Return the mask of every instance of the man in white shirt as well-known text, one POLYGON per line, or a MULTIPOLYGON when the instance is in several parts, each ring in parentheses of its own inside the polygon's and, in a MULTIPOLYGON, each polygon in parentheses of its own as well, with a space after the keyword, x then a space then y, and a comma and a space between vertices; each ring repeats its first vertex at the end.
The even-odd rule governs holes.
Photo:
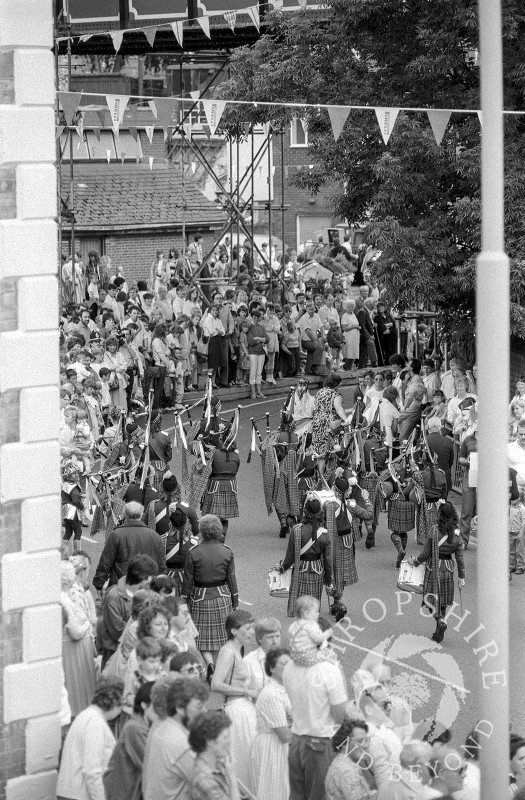
POLYGON ((288 755, 290 790, 290 800, 312 800, 325 797, 324 781, 333 757, 331 738, 344 720, 347 708, 348 698, 341 671, 338 666, 327 661, 323 661, 309 667, 301 667, 289 661, 283 672, 283 684, 291 703, 292 724, 291 728, 292 736, 288 755))
POLYGON ((167 718, 151 728, 146 742, 142 778, 142 789, 144 800, 189 800, 189 781, 195 756, 188 743, 188 727, 195 718, 206 709, 209 691, 205 683, 198 680, 186 678, 177 678, 170 686, 167 693, 167 718))
POLYGON ((332 294, 328 294, 323 305, 322 304, 318 311, 318 315, 327 331, 330 326, 330 322, 333 321, 340 327, 340 320, 338 312, 334 307, 334 298, 332 294))
POLYGON ((186 289, 185 285, 180 282, 176 288, 176 295, 174 299, 172 299, 172 306, 173 314, 175 319, 184 313, 184 308, 186 289))
POLYGON ((259 647, 245 656, 243 662, 249 667, 251 675, 251 686, 259 693, 269 678, 265 670, 265 662, 268 651, 273 648, 281 646, 281 623, 275 618, 270 617, 259 620, 255 623, 255 636, 259 647))
POLYGON ((121 310, 116 299, 118 291, 117 287, 113 284, 109 284, 107 291, 107 295, 102 305, 102 309, 106 309, 111 311, 117 323, 120 324, 121 320, 121 310))
POLYGON ((433 403, 433 393, 435 389, 441 389, 441 380, 439 375, 435 372, 434 361, 431 359, 425 359, 422 364, 423 382, 427 391, 427 403, 433 403))

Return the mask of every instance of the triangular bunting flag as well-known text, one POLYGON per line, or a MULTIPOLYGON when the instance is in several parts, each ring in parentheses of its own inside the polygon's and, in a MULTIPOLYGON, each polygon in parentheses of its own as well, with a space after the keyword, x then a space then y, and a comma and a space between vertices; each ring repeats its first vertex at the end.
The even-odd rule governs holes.
POLYGON ((58 140, 61 136, 65 128, 65 126, 57 126, 56 129, 56 137, 58 140))
POLYGON ((447 110, 429 110, 427 114, 437 145, 440 145, 451 115, 451 111, 447 110))
POLYGON ((192 174, 195 174, 197 166, 197 163, 193 161, 192 163, 191 161, 191 168, 192 174))
POLYGON ((149 167, 151 171, 153 167, 154 158, 153 156, 150 156, 148 160, 149 162, 149 167))
POLYGON ((71 126, 81 100, 82 93, 66 92, 59 92, 59 98, 67 125, 71 126))
POLYGON ((106 153, 107 162, 110 163, 111 157, 111 150, 107 148, 106 153))
POLYGON ((152 126, 146 126, 145 129, 147 135, 149 140, 150 144, 152 144, 153 134, 154 136, 154 127, 152 126))
POLYGON ((335 141, 337 141, 343 130, 346 121, 350 112, 350 108, 338 106, 327 106, 328 113, 335 141))
POLYGON ((154 117, 157 118, 157 109, 154 101, 148 101, 148 104, 151 110, 154 117))
POLYGON ((260 20, 259 7, 257 5, 246 8, 246 10, 252 21, 254 25, 259 32, 260 28, 260 20))
POLYGON ((223 15, 228 25, 232 31, 235 31, 236 19, 237 15, 237 11, 232 10, 230 11, 224 11, 223 15))
POLYGON ((178 123, 179 119, 179 105, 178 100, 169 98, 155 98, 155 100, 150 102, 150 106, 154 112, 160 126, 164 129, 165 137, 166 138, 169 128, 178 123))
POLYGON ((136 164, 139 165, 140 161, 140 156, 138 155, 136 155, 136 164))
POLYGON ((106 117, 106 113, 104 109, 100 109, 95 113, 97 113, 98 119, 99 119, 101 128, 104 128, 105 124, 106 117))
POLYGON ((93 132, 98 141, 100 142, 100 137, 101 131, 100 133, 100 128, 96 127, 94 129, 93 127, 93 132))
POLYGON ((298 3, 301 8, 301 9, 306 10, 307 4, 307 0, 298 0, 298 3))
POLYGON ((194 100, 198 100, 200 97, 200 90, 195 90, 190 92, 190 97, 194 100))
POLYGON ((209 38, 211 38, 210 31, 210 25, 209 18, 205 16, 201 17, 197 17, 196 20, 202 29, 205 35, 209 38))
POLYGON ((110 34, 115 52, 118 53, 122 44, 124 33, 123 31, 118 31, 110 34))
POLYGON ((120 126, 121 126, 127 104, 129 101, 129 97, 117 95, 106 95, 106 101, 110 111, 112 125, 115 133, 118 133, 120 126))
POLYGON ((482 128, 483 124, 482 111, 477 111, 477 115, 481 126, 482 128))
POLYGON ((377 107, 375 111, 384 143, 387 144, 395 124, 400 108, 393 108, 377 107))
POLYGON ((214 135, 221 119, 223 113, 226 106, 226 101, 222 100, 203 100, 202 101, 206 118, 211 134, 214 135))
POLYGON ((154 26, 152 27, 143 28, 143 32, 151 48, 153 48, 156 34, 158 28, 154 26))
POLYGON ((138 140, 138 132, 136 127, 132 126, 129 127, 129 132, 133 139, 136 141, 138 140))
POLYGON ((78 136, 80 140, 83 140, 83 134, 84 124, 83 115, 79 114, 77 125, 75 126, 78 136))
POLYGON ((191 121, 187 123, 183 124, 183 128, 185 135, 188 139, 191 139, 192 133, 192 128, 191 121))
POLYGON ((80 37, 79 42, 84 43, 82 42, 87 42, 94 34, 85 34, 80 37))
POLYGON ((171 23, 170 24, 176 39, 181 49, 183 45, 183 21, 176 21, 171 23))

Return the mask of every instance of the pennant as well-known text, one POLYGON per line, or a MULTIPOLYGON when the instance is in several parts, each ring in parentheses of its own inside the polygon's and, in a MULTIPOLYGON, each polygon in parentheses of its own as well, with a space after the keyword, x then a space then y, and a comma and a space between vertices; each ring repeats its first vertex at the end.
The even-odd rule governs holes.
POLYGON ((122 45, 124 35, 124 31, 117 31, 110 34, 115 52, 118 53, 122 45))
POLYGON ((191 169, 193 174, 195 174, 197 166, 197 163, 195 162, 191 162, 191 169))
POLYGON ((202 103, 206 118, 211 134, 214 135, 216 131, 223 113, 226 106, 226 101, 222 100, 204 100, 203 98, 202 103))
POLYGON ((349 108, 338 106, 327 106, 327 109, 335 141, 337 141, 343 130, 346 121, 350 112, 349 108))
POLYGON ((477 111, 477 115, 480 123, 481 128, 483 125, 482 111, 477 111))
POLYGON ((149 160, 149 167, 151 171, 153 167, 154 158, 153 156, 149 156, 148 162, 149 160))
POLYGON ((136 165, 139 165, 140 161, 141 160, 139 155, 137 153, 136 158, 136 165))
POLYGON ((147 135, 149 140, 150 144, 152 144, 152 142, 154 131, 154 127, 152 126, 146 126, 145 129, 147 135))
POLYGON ((288 179, 289 175, 289 166, 285 166, 285 178, 288 179))
POLYGON ((298 3, 301 9, 306 10, 307 6, 307 0, 298 0, 298 3))
POLYGON ((190 96, 194 101, 198 101, 200 97, 200 90, 195 90, 190 92, 190 96))
POLYGON ((85 34, 80 37, 79 42, 82 43, 86 42, 95 34, 85 34))
POLYGON ((183 43, 183 21, 176 21, 171 23, 170 23, 172 30, 179 45, 182 49, 183 43))
POLYGON ((100 128, 96 127, 94 128, 93 129, 93 133, 99 142, 100 142, 100 138, 101 134, 100 128))
POLYGON ((169 128, 178 123, 179 113, 179 105, 178 100, 169 98, 157 98, 153 101, 149 101, 149 104, 159 124, 164 129, 165 137, 167 139, 168 128, 169 128))
POLYGON ((234 32, 236 23, 237 11, 233 10, 229 11, 224 11, 223 16, 231 30, 234 32))
POLYGON ((246 10, 254 25, 259 32, 260 30, 260 18, 259 9, 257 5, 253 5, 255 6, 248 7, 246 10))
POLYGON ((156 34, 157 32, 157 26, 143 28, 143 32, 151 48, 153 48, 156 34))
POLYGON ((110 163, 111 157, 111 151, 112 150, 108 149, 106 151, 106 158, 108 163, 110 163))
POLYGON ((113 95, 111 94, 106 96, 106 101, 110 112, 112 125, 115 133, 117 134, 122 123, 126 107, 129 101, 129 96, 113 95))
POLYGON ((132 138, 136 141, 138 140, 138 131, 136 127, 132 126, 129 127, 129 132, 132 138))
POLYGON ((65 128, 65 126, 57 126, 56 129, 56 137, 58 140, 61 136, 65 128))
POLYGON ((71 126, 76 113, 81 101, 82 93, 66 92, 59 92, 58 95, 67 125, 71 126))
POLYGON ((100 127, 103 128, 105 127, 106 113, 104 109, 98 109, 96 113, 100 123, 100 127))
POLYGON ((191 139, 192 133, 192 127, 191 122, 189 122, 183 124, 183 128, 185 135, 188 139, 191 139))
POLYGON ((429 110, 427 114, 437 145, 440 145, 451 115, 451 111, 445 110, 429 110))
POLYGON ((80 140, 83 141, 83 137, 84 121, 83 116, 80 112, 77 124, 75 127, 77 133, 80 140))
POLYGON ((209 18, 205 16, 201 17, 197 17, 196 20, 200 26, 204 33, 208 38, 211 38, 210 31, 210 25, 209 18))
POLYGON ((377 107, 375 111, 385 146, 388 142, 395 124, 400 108, 393 108, 377 107))

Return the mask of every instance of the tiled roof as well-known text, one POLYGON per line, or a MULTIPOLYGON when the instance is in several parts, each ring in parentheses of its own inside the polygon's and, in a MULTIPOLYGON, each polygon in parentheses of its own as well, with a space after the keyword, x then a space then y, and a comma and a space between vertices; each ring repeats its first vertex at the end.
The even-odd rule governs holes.
MULTIPOLYGON (((179 227, 182 223, 182 190, 178 173, 174 168, 158 167, 150 170, 148 164, 110 164, 93 163, 74 165, 74 209, 77 229, 86 231, 133 230, 155 227, 179 227)), ((188 226, 220 227, 225 220, 224 212, 188 181, 185 188, 186 211, 185 222, 188 226)), ((65 168, 62 172, 62 197, 67 203, 70 191, 69 170, 65 168)))

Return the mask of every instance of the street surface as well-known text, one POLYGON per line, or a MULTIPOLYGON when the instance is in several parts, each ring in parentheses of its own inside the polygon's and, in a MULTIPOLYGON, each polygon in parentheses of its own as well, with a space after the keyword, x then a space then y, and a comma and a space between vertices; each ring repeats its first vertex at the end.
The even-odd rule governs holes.
MULTIPOLYGON (((463 614, 467 615, 458 631, 452 630, 459 620, 451 620, 442 647, 429 639, 435 627, 434 621, 420 615, 420 595, 400 594, 396 587, 395 553, 386 524, 386 514, 382 514, 376 536, 376 548, 365 550, 364 539, 356 544, 356 560, 359 582, 345 589, 344 600, 349 614, 339 626, 335 643, 348 680, 367 657, 368 651, 382 644, 390 659, 395 690, 404 695, 413 707, 415 722, 434 715, 439 709, 453 721, 454 741, 460 744, 479 719, 477 697, 480 690, 482 650, 476 655, 473 650, 489 643, 482 630, 465 642, 481 623, 476 614, 476 549, 465 551, 466 585, 462 592, 463 614)), ((266 584, 268 572, 284 555, 288 541, 278 538, 279 526, 275 513, 268 517, 264 501, 260 457, 255 452, 249 465, 247 461, 251 438, 250 417, 261 418, 267 410, 271 415, 271 428, 276 429, 284 398, 244 402, 237 444, 242 463, 238 476, 240 518, 230 521, 226 543, 234 550, 241 607, 251 610, 256 618, 275 615, 283 624, 284 640, 289 621, 286 616, 286 600, 270 597, 266 584)), ((512 730, 525 734, 525 626, 523 610, 525 602, 525 576, 514 576, 509 588, 511 629, 510 688, 512 730)), ((95 567, 103 545, 101 533, 94 542, 85 531, 81 545, 92 556, 95 567)), ((353 389, 342 387, 343 398, 346 408, 352 404, 353 389)), ((413 532, 409 535, 408 554, 417 554, 419 550, 413 532)), ((180 480, 179 455, 176 451, 171 468, 180 480)), ((164 415, 163 430, 173 430, 173 416, 164 415)), ((456 613, 461 616, 456 570, 456 613)), ((322 605, 322 614, 329 617, 326 595, 322 605)), ((264 419, 257 424, 263 438, 266 425, 264 419)), ((487 588, 491 592, 507 591, 507 586, 487 588)), ((192 411, 193 420, 201 415, 201 406, 192 411)), ((222 414, 236 407, 234 402, 222 408, 222 414)), ((500 536, 506 536, 508 532, 503 531, 494 535, 495 547, 500 536)), ((489 656, 482 668, 491 672, 489 656)))

